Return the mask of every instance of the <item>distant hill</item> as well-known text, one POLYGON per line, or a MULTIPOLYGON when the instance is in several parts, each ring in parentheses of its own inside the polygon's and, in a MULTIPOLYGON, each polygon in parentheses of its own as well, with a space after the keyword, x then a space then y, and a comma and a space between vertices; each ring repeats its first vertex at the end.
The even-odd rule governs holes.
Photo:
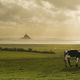
POLYGON ((31 39, 31 37, 27 34, 26 34, 21 38, 24 39, 31 39))

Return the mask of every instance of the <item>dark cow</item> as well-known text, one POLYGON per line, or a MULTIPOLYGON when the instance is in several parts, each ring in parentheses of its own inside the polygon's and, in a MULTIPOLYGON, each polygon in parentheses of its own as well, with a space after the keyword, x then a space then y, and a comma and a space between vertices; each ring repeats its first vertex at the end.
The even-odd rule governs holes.
POLYGON ((76 59, 76 67, 78 67, 78 64, 80 56, 80 52, 77 50, 67 50, 69 51, 65 51, 64 54, 64 60, 66 68, 68 63, 70 67, 72 66, 70 61, 72 56, 73 57, 76 59))

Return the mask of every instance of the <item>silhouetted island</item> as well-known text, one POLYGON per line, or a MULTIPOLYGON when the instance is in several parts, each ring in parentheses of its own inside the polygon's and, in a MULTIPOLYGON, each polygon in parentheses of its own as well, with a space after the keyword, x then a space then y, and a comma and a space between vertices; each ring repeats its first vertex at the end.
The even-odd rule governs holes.
POLYGON ((31 39, 31 37, 27 34, 26 34, 21 38, 24 39, 31 39))

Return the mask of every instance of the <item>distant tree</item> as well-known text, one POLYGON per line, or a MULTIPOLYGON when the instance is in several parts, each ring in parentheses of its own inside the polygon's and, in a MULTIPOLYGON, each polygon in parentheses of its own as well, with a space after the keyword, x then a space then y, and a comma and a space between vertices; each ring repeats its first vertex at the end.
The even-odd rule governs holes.
POLYGON ((32 48, 28 48, 28 51, 31 52, 32 52, 32 48))

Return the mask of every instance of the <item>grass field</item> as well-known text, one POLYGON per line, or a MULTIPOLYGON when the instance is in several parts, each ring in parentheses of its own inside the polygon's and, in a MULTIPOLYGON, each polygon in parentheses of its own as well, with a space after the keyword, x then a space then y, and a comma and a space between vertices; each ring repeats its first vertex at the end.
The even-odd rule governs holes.
MULTIPOLYGON (((75 67, 75 66, 67 68, 64 67, 63 54, 64 50, 73 48, 74 49, 78 49, 78 50, 80 49, 80 45, 6 45, 8 44, 4 45, 1 44, 0 47, 15 47, 26 48, 24 49, 29 48, 31 48, 35 50, 51 50, 56 52, 56 54, 42 54, 38 53, 24 52, 8 51, 0 51, 0 80, 80 80, 80 69, 75 67)), ((74 66, 74 64, 76 63, 72 62, 74 66)), ((79 65, 80 67, 80 64, 79 65)))

